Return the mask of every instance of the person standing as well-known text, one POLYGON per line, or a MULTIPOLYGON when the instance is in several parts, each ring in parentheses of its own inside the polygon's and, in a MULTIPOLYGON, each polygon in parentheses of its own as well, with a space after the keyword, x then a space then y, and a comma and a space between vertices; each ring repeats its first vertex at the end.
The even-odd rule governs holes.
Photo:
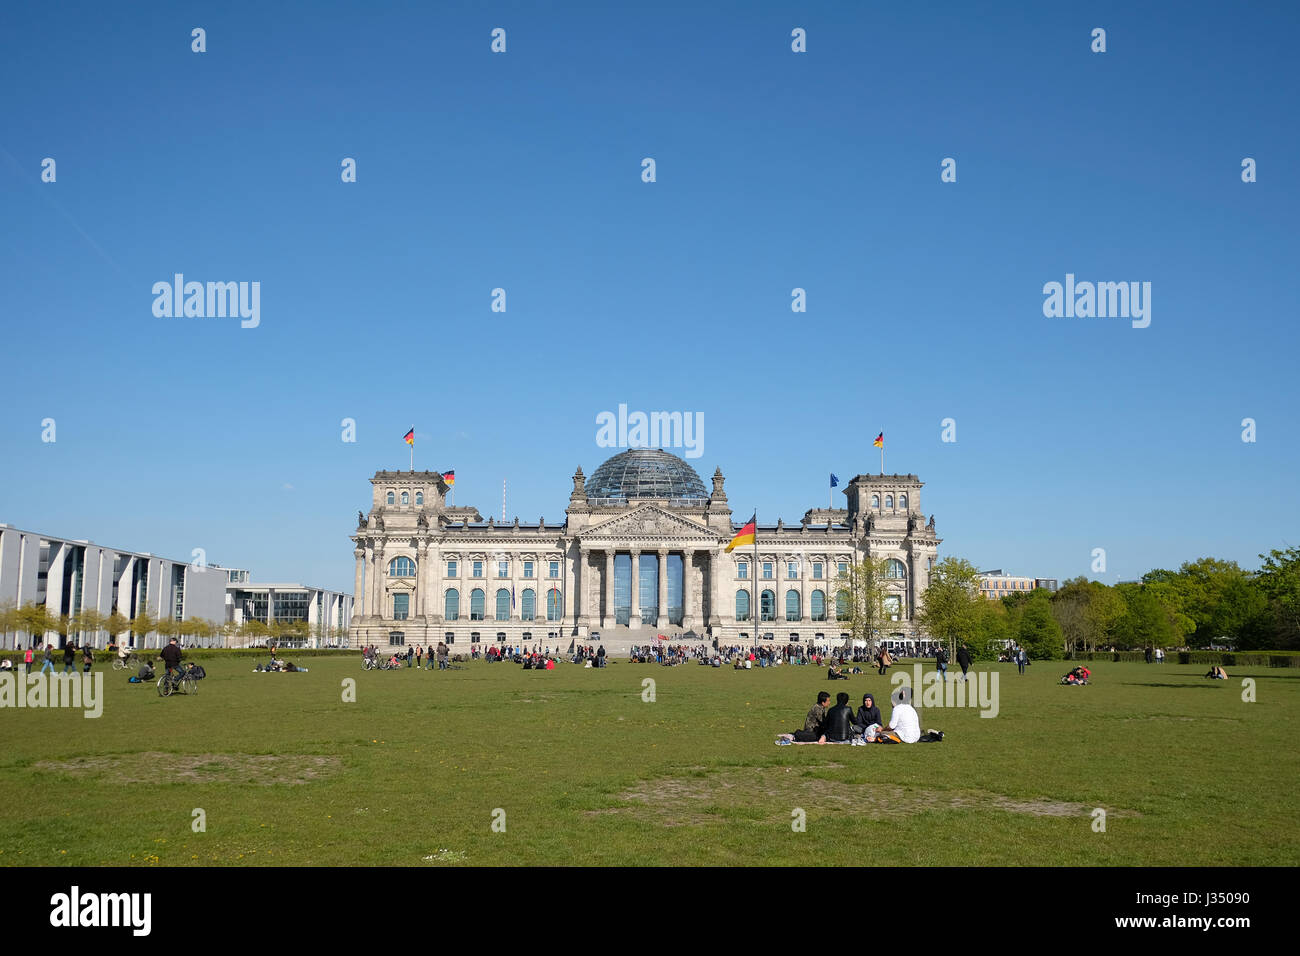
POLYGON ((68 639, 65 645, 63 657, 65 666, 64 673, 75 673, 75 653, 76 649, 74 640, 68 639))
POLYGON ((1153 660, 1153 653, 1152 648, 1149 646, 1144 649, 1144 657, 1145 663, 1150 664, 1153 660))
POLYGON ((416 650, 416 669, 422 669, 423 650, 422 645, 417 645, 416 650))
POLYGON ((41 671, 43 673, 48 670, 51 673, 53 673, 53 649, 52 644, 47 643, 44 650, 44 659, 41 671))
POLYGON ((1028 656, 1026 650, 1022 647, 1018 650, 1016 659, 1018 667, 1019 674, 1023 675, 1025 672, 1025 668, 1028 662, 1028 656))
POLYGON ((88 643, 83 646, 83 673, 87 674, 91 673, 93 662, 93 650, 90 644, 88 643))
POLYGON ((1165 656, 1163 649, 1158 647, 1155 651, 1156 664, 1162 664, 1165 656))
POLYGON ((948 655, 945 647, 941 644, 937 646, 935 654, 937 669, 942 679, 946 684, 946 670, 948 659, 948 655))
POLYGON ((406 653, 406 665, 408 669, 412 668, 414 656, 414 648, 409 646, 406 653))
POLYGON ((437 646, 437 655, 438 669, 447 669, 447 662, 448 652, 447 645, 441 640, 437 646))
POLYGON ((30 674, 34 655, 33 649, 30 642, 25 651, 24 656, 25 669, 27 674, 30 674))
POLYGON ((967 673, 972 661, 970 652, 964 641, 957 653, 957 661, 962 671, 962 679, 964 683, 967 679, 967 673))

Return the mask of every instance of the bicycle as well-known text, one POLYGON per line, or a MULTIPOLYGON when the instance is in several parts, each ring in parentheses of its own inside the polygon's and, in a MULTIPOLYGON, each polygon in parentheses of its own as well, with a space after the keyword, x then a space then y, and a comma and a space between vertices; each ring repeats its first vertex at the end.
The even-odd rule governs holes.
POLYGON ((198 677, 193 674, 194 664, 183 666, 174 672, 166 672, 159 678, 157 685, 159 696, 168 697, 179 691, 183 694, 190 695, 197 695, 198 677))
POLYGON ((137 670, 143 661, 135 654, 133 653, 124 658, 119 655, 115 656, 111 666, 115 670, 137 670))

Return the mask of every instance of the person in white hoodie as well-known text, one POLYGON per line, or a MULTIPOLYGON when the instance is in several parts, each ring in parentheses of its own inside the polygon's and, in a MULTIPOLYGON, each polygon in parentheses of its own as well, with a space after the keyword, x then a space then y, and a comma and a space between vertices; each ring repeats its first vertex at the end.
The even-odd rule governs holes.
POLYGON ((877 743, 890 744, 919 742, 921 735, 918 715, 911 703, 911 689, 907 687, 898 687, 893 696, 893 706, 889 724, 878 731, 876 738, 877 743))

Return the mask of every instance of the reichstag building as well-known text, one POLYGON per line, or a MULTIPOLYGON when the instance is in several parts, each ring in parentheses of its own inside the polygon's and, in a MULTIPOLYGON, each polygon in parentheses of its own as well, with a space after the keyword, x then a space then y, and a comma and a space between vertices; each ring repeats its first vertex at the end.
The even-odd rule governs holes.
POLYGON ((665 637, 726 643, 791 641, 839 643, 848 632, 838 621, 848 602, 834 584, 852 561, 888 558, 884 639, 916 639, 916 618, 940 541, 921 513, 921 481, 914 475, 858 475, 845 486, 846 509, 810 508, 797 523, 758 524, 754 545, 724 550, 749 515, 733 519, 720 468, 713 474, 711 492, 688 462, 664 450, 636 448, 612 456, 588 478, 577 469, 563 522, 498 523, 472 507, 447 505, 448 487, 436 471, 379 471, 373 476, 370 513, 359 512, 355 533, 355 610, 351 627, 353 646, 429 645, 445 640, 457 653, 475 644, 504 642, 549 645, 599 641, 612 651, 665 637), (755 574, 758 580, 758 622, 752 606, 755 574))

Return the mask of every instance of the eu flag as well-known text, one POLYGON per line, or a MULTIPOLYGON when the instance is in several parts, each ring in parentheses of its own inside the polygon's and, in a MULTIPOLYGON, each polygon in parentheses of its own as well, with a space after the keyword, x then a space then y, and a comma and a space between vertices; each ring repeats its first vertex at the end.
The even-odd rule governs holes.
POLYGON ((836 487, 839 482, 838 478, 832 472, 830 475, 830 487, 836 487))

